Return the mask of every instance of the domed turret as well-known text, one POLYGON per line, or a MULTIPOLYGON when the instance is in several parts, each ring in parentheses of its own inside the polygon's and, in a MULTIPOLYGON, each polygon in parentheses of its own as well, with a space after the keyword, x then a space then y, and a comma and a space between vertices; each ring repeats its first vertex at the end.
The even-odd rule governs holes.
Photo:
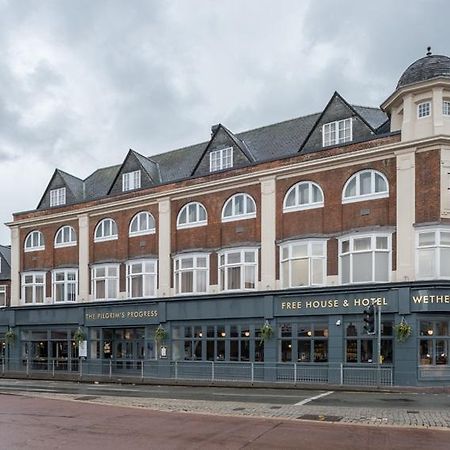
POLYGON ((415 61, 404 71, 399 80, 395 90, 381 106, 390 118, 390 131, 401 131, 401 142, 423 139, 441 135, 450 135, 450 57, 442 55, 432 55, 430 46, 425 56, 415 61))
POLYGON ((404 72, 400 78, 396 88, 399 89, 402 87, 412 84, 441 77, 450 78, 450 58, 443 55, 432 55, 429 48, 427 55, 411 64, 404 72))

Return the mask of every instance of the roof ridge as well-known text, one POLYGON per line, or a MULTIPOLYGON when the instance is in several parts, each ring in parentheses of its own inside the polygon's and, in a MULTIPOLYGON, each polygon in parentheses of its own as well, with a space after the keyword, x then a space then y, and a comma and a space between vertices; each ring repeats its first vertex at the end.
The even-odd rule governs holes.
POLYGON ((361 105, 351 104, 351 106, 356 107, 370 109, 372 109, 383 112, 381 108, 373 106, 369 106, 361 105))

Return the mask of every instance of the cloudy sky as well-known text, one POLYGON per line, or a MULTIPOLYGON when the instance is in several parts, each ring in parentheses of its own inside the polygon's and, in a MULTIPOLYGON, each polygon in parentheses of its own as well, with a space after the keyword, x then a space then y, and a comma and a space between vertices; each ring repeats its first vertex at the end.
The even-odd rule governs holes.
MULTIPOLYGON (((425 54, 427 45, 431 45, 434 53, 450 55, 448 32, 449 0, 375 0, 369 1, 301 0, 185 0, 173 1, 131 0, 127 2, 110 0, 0 0, 0 176, 1 182, 0 223, 11 220, 11 213, 35 208, 56 166, 83 179, 99 167, 120 163, 130 147, 148 156, 209 139, 211 125, 220 122, 236 132, 319 111, 337 89, 352 104, 377 106, 392 92, 402 71, 412 62, 425 54)), ((0 243, 9 243, 9 229, 0 225, 0 243)))

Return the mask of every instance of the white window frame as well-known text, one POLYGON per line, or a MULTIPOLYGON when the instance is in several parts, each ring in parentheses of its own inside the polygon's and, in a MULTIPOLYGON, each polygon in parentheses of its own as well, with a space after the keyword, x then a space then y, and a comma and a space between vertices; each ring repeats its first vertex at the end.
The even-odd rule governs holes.
POLYGON ((286 242, 280 245, 280 259, 279 263, 281 287, 285 288, 289 288, 313 286, 322 286, 326 284, 327 270, 327 239, 301 239, 303 240, 298 240, 286 242), (308 283, 303 285, 299 284, 293 284, 292 280, 293 276, 293 262, 298 260, 307 260, 308 264, 308 283), (321 283, 313 283, 313 273, 314 261, 319 261, 321 265, 323 277, 321 283), (294 246, 301 246, 305 245, 307 249, 307 254, 304 256, 294 256, 293 253, 294 246), (322 246, 322 255, 314 255, 313 253, 314 246, 322 246), (288 272, 288 280, 284 279, 283 263, 287 263, 289 267, 288 272), (283 257, 285 252, 288 253, 287 257, 283 257))
POLYGON ((338 267, 340 284, 346 285, 355 284, 380 283, 386 283, 391 281, 392 263, 392 233, 380 232, 375 233, 366 233, 362 234, 356 233, 343 236, 338 239, 338 267), (372 272, 371 280, 363 281, 353 281, 354 277, 353 259, 355 254, 368 253, 372 253, 372 272), (375 261, 375 255, 378 253, 388 253, 388 280, 375 281, 375 270, 376 266, 375 261), (353 250, 354 242, 355 240, 369 238, 371 239, 371 246, 369 250, 365 250, 357 251, 353 250), (349 282, 344 284, 343 279, 342 256, 350 256, 349 267, 349 282), (387 238, 387 249, 376 248, 376 238, 387 238), (343 252, 342 248, 345 241, 349 241, 349 252, 343 252))
POLYGON ((158 263, 157 259, 153 258, 148 258, 144 259, 134 260, 126 262, 126 286, 127 298, 131 299, 146 298, 152 298, 156 297, 157 293, 158 273, 158 263), (134 297, 132 296, 133 278, 138 276, 142 278, 142 296, 134 297), (147 285, 146 277, 151 277, 153 280, 153 292, 148 295, 143 295, 146 291, 147 285), (138 272, 132 272, 132 266, 142 264, 142 270, 138 272), (145 265, 148 263, 153 264, 154 270, 152 271, 146 271, 145 265))
POLYGON ((100 242, 113 240, 117 240, 118 238, 118 229, 117 224, 113 219, 109 218, 103 218, 105 219, 100 220, 95 229, 94 234, 94 242, 100 242), (105 231, 105 225, 109 221, 110 225, 111 234, 108 235, 104 235, 105 231), (100 229, 101 235, 102 236, 97 236, 97 233, 100 229), (112 231, 114 226, 116 232, 115 235, 112 231))
POLYGON ((450 100, 443 100, 442 111, 443 115, 446 116, 450 116, 450 100))
POLYGON ((210 157, 210 172, 214 172, 234 167, 233 166, 233 147, 227 147, 227 148, 211 151, 209 155, 210 157))
POLYGON ((34 230, 29 233, 26 238, 24 244, 24 251, 27 252, 40 251, 45 250, 45 244, 44 237, 42 232, 37 230, 34 230), (30 245, 28 244, 31 243, 30 245))
POLYGON ((368 169, 357 172, 350 177, 345 184, 342 191, 342 202, 343 204, 363 201, 389 197, 389 184, 387 179, 385 175, 377 170, 371 169, 368 169), (367 173, 371 173, 371 192, 368 194, 360 194, 361 190, 361 175, 367 173), (375 179, 376 181, 376 176, 380 176, 384 181, 386 185, 386 191, 375 192, 376 186, 375 179), (345 195, 347 188, 354 178, 356 181, 356 194, 353 196, 347 196, 345 195))
POLYGON ((342 144, 353 141, 353 122, 352 118, 347 118, 342 120, 326 123, 322 125, 322 146, 326 147, 334 145, 342 144), (341 125, 343 127, 344 137, 339 136, 341 130, 340 129, 341 125), (345 131, 347 128, 347 124, 349 129, 349 136, 345 136, 345 131))
POLYGON ((258 248, 252 247, 245 247, 241 248, 235 248, 224 250, 218 252, 218 273, 219 287, 220 291, 225 292, 250 291, 256 291, 258 288, 259 277, 258 248), (226 288, 228 285, 229 269, 234 267, 240 267, 240 287, 235 289, 230 289, 226 288), (245 288, 245 267, 253 267, 255 275, 254 280, 254 288, 245 288), (240 253, 240 263, 228 263, 228 256, 233 253, 240 253), (254 254, 254 261, 250 262, 245 261, 245 252, 250 252, 254 254), (223 283, 221 273, 222 269, 224 272, 223 283), (221 261, 223 257, 224 262, 221 261))
POLYGON ((52 272, 52 295, 53 303, 58 304, 67 303, 71 304, 78 301, 78 270, 71 268, 64 268, 62 269, 54 269, 52 272), (59 301, 56 298, 57 285, 64 285, 64 299, 59 301), (75 296, 74 300, 69 300, 69 286, 75 286, 75 296), (56 280, 58 274, 63 274, 63 280, 56 280), (69 280, 69 274, 74 275, 74 280, 69 280))
POLYGON ((101 302, 103 301, 114 300, 118 299, 120 294, 119 290, 120 270, 120 264, 109 263, 107 264, 96 264, 91 267, 91 284, 92 300, 101 302), (97 298, 97 294, 96 281, 102 281, 105 280, 105 298, 97 298), (116 293, 116 297, 108 297, 109 287, 110 283, 115 289, 116 293), (105 268, 105 276, 97 276, 97 270, 105 268), (116 276, 112 276, 108 274, 110 268, 116 268, 116 276))
POLYGON ((210 280, 210 253, 184 253, 186 254, 181 254, 174 257, 174 286, 176 295, 206 294, 209 292, 210 280), (193 290, 188 292, 181 292, 182 280, 182 273, 192 272, 193 276, 193 290), (206 273, 206 285, 205 290, 199 290, 198 273, 206 273), (192 259, 193 263, 192 267, 188 267, 186 268, 182 267, 182 260, 192 259), (204 267, 198 265, 198 258, 205 258, 206 262, 206 266, 204 267))
POLYGON ((416 278, 419 280, 446 279, 450 279, 450 276, 441 276, 441 253, 442 249, 449 249, 450 245, 441 243, 441 233, 443 232, 450 233, 450 227, 434 227, 432 228, 421 228, 416 230, 416 255, 415 259, 416 273, 416 278), (426 250, 434 249, 434 274, 430 276, 422 276, 419 272, 419 262, 420 256, 419 254, 421 249, 426 250), (434 233, 434 244, 419 246, 420 235, 425 233, 434 233))
POLYGON ((417 117, 418 119, 422 119, 428 117, 430 117, 432 113, 432 106, 431 101, 425 101, 417 104, 417 117), (423 114, 426 113, 428 114, 423 114))
POLYGON ((130 222, 129 229, 129 237, 147 235, 151 234, 155 234, 156 230, 155 224, 155 220, 152 214, 146 211, 141 211, 134 216, 130 222), (143 219, 146 223, 146 228, 140 229, 137 231, 132 231, 133 224, 136 222, 138 223, 138 229, 141 224, 143 219), (150 224, 153 223, 153 226, 150 224))
POLYGON ((50 200, 50 207, 60 206, 66 204, 66 190, 65 186, 60 188, 50 190, 49 194, 50 200))
POLYGON ((0 308, 6 307, 7 305, 7 286, 5 285, 0 285, 0 308), (3 302, 2 300, 3 297, 3 302))
POLYGON ((288 212, 305 210, 310 209, 319 208, 324 206, 324 196, 323 192, 321 188, 317 183, 310 181, 301 181, 292 186, 286 193, 283 203, 283 212, 288 212), (300 187, 308 185, 308 197, 309 199, 307 203, 300 204, 300 193, 299 195, 300 187), (318 189, 322 198, 320 201, 313 201, 313 191, 314 187, 318 189), (295 199, 295 204, 291 206, 287 206, 287 200, 289 196, 294 191, 295 199))
POLYGON ((250 195, 246 193, 236 193, 229 198, 225 203, 222 209, 222 222, 227 222, 247 219, 256 218, 256 203, 254 199, 250 195), (244 200, 244 210, 247 211, 250 203, 252 203, 254 208, 254 212, 245 212, 241 214, 236 214, 236 200, 239 196, 243 196, 244 200), (228 205, 231 201, 232 207, 232 215, 228 216, 224 215, 228 205))
POLYGON ((207 211, 203 204, 196 202, 190 202, 183 206, 180 210, 177 217, 177 229, 190 228, 198 227, 207 225, 208 219, 207 211), (195 208, 195 220, 189 222, 189 211, 191 208, 195 208), (186 222, 181 223, 181 217, 184 211, 186 211, 186 222), (201 210, 203 210, 205 214, 205 219, 199 220, 201 210))
POLYGON ((21 275, 21 303, 25 305, 41 305, 45 304, 46 300, 46 272, 42 271, 35 271, 31 272, 23 272, 21 275), (32 288, 32 302, 26 302, 26 298, 25 294, 27 286, 32 288), (36 302, 36 292, 37 288, 42 288, 42 302, 36 302), (25 277, 32 276, 32 283, 25 283, 25 277), (44 280, 41 282, 37 282, 36 279, 39 275, 44 280))
POLYGON ((125 192, 138 189, 141 187, 141 170, 137 170, 135 171, 124 173, 122 175, 122 191, 125 192))
POLYGON ((59 248, 75 246, 77 245, 77 238, 75 230, 72 226, 68 225, 65 225, 60 228, 55 235, 54 244, 54 248, 59 248), (69 239, 68 241, 64 241, 65 230, 68 230, 69 239), (59 236, 62 236, 62 242, 58 243, 57 241, 58 241, 59 236))

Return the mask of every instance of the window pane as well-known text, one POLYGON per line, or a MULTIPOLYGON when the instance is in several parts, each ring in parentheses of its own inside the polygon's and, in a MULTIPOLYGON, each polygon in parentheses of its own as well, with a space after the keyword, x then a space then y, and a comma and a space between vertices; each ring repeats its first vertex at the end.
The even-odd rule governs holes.
POLYGON ((255 274, 256 276, 255 270, 255 266, 245 266, 244 271, 245 269, 244 275, 245 273, 244 288, 247 289, 254 289, 255 287, 255 274))
POLYGON ((419 236, 419 246, 422 246, 435 245, 435 232, 427 232, 425 233, 420 233, 419 236))
POLYGON ((249 252, 245 252, 245 262, 250 262, 248 263, 255 262, 255 252, 251 251, 249 252))
POLYGON ((428 365, 432 364, 433 360, 433 351, 432 340, 420 340, 420 365, 428 365))
POLYGON ((350 255, 346 255, 341 257, 341 272, 342 270, 341 278, 343 283, 349 283, 350 281, 350 255))
POLYGON ((224 217, 231 217, 233 215, 232 206, 232 200, 229 200, 226 205, 224 212, 224 217))
POLYGON ((376 248, 379 249, 388 249, 388 238, 386 237, 376 237, 376 248))
POLYGON ((372 253, 359 253, 353 255, 353 282, 361 282, 372 281, 372 253))
POLYGON ((99 281, 96 281, 95 286, 96 295, 96 299, 104 299, 105 297, 105 281, 103 280, 99 281))
POLYGON ((440 244, 442 245, 446 245, 450 246, 450 232, 447 232, 441 231, 440 236, 440 244))
POLYGON ((450 277, 450 248, 447 248, 443 247, 441 248, 440 249, 440 276, 445 277, 450 277))
POLYGON ((197 274, 197 292, 206 292, 207 288, 207 272, 205 271, 198 271, 197 274))
POLYGON ((357 348, 357 340, 347 340, 346 343, 346 361, 350 363, 355 363, 358 361, 357 348))
POLYGON ((319 188, 317 186, 313 185, 312 186, 312 193, 313 197, 312 201, 315 203, 324 201, 323 200, 323 197, 321 192, 319 188))
POLYGON ((286 261, 281 263, 282 278, 283 282, 283 288, 290 287, 289 280, 289 261, 286 261))
POLYGON ((291 261, 292 269, 292 286, 303 286, 309 284, 309 265, 307 259, 300 259, 291 261))
POLYGON ((240 263, 241 261, 241 253, 239 252, 235 252, 231 253, 228 253, 227 257, 228 259, 228 264, 233 264, 240 263))
POLYGON ((435 260, 435 252, 436 250, 432 248, 428 249, 423 248, 418 250, 418 273, 419 277, 434 277, 436 273, 435 260))
POLYGON ((314 362, 327 362, 328 360, 328 341, 326 340, 314 340, 314 362))
POLYGON ((375 192, 385 192, 387 191, 387 187, 386 182, 383 178, 383 177, 378 174, 375 174, 375 192))
POLYGON ((312 247, 311 245, 312 251, 312 255, 315 256, 325 256, 324 253, 325 245, 322 243, 312 243, 312 247))
POLYGON ((235 205, 235 214, 238 215, 244 214, 244 196, 242 195, 238 195, 234 197, 235 205))
POLYGON ((324 268, 323 259, 319 259, 315 258, 313 259, 312 260, 312 284, 324 284, 324 268))
POLYGON ((249 197, 247 197, 247 206, 246 213, 250 214, 255 212, 255 205, 253 200, 249 197))
POLYGON ((365 238, 360 238, 354 239, 353 244, 353 250, 356 251, 361 251, 370 250, 371 248, 371 239, 372 238, 369 237, 365 238))
POLYGON ((373 340, 361 340, 361 362, 365 362, 372 363, 373 361, 373 340))
POLYGON ((302 204, 308 204, 309 202, 309 185, 306 183, 298 186, 299 198, 299 203, 302 204))
POLYGON ((384 281, 389 281, 389 253, 384 253, 386 252, 381 253, 377 252, 375 255, 375 281, 383 282, 384 281))
POLYGON ((131 296, 135 298, 138 297, 142 297, 143 295, 143 275, 138 275, 140 276, 136 276, 132 277, 131 282, 132 287, 131 296))
POLYGON ((369 194, 372 192, 371 183, 372 176, 372 172, 364 172, 359 175, 360 179, 360 195, 364 195, 369 194))
POLYGON ((308 245, 306 244, 297 244, 292 246, 292 257, 296 258, 297 257, 304 257, 308 256, 308 245))
POLYGON ((286 198, 285 206, 288 207, 296 206, 295 205, 295 189, 293 189, 286 198))
POLYGON ((346 241, 343 241, 341 245, 342 245, 342 253, 348 253, 350 250, 350 243, 347 239, 346 241))
POLYGON ((186 293, 194 292, 193 291, 193 272, 189 271, 186 271, 181 273, 181 292, 186 293))
POLYGON ((230 267, 232 268, 228 268, 228 284, 227 289, 240 289, 241 287, 240 276, 241 278, 241 268, 239 267, 230 267))
POLYGON ((311 345, 311 341, 309 340, 299 340, 298 343, 298 358, 297 358, 299 362, 310 362, 311 360, 310 349, 311 345))

